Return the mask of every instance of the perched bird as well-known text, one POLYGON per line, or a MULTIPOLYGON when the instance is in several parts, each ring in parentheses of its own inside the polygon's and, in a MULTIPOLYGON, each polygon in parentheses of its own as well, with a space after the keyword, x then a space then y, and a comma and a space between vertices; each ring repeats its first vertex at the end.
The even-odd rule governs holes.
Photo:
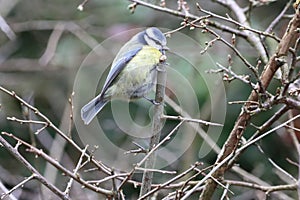
POLYGON ((81 110, 81 117, 85 124, 89 124, 92 120, 111 99, 134 99, 143 97, 149 100, 146 96, 152 89, 155 83, 156 75, 156 67, 160 62, 161 57, 165 54, 165 50, 168 50, 166 43, 166 39, 163 33, 157 28, 151 27, 135 35, 122 47, 113 61, 112 65, 103 87, 101 93, 84 106, 81 110))

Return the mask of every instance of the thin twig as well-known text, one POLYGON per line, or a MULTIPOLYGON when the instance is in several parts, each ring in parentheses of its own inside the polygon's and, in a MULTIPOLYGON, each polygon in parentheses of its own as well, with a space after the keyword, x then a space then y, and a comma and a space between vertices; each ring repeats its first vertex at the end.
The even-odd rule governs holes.
POLYGON ((246 143, 240 148, 239 148, 237 152, 240 151, 244 150, 245 149, 251 145, 255 143, 268 135, 273 132, 274 132, 279 129, 286 126, 286 125, 295 120, 299 118, 300 117, 300 113, 299 115, 297 115, 291 118, 277 126, 268 131, 263 134, 262 134, 256 138, 250 141, 249 141, 246 143))
MULTIPOLYGON (((241 30, 245 30, 250 31, 257 34, 258 35, 264 35, 265 37, 269 37, 275 40, 275 41, 280 42, 280 38, 277 37, 273 34, 266 32, 257 30, 257 29, 252 28, 248 25, 246 25, 235 20, 229 17, 225 17, 211 12, 204 9, 200 7, 200 8, 198 7, 200 11, 213 17, 229 22, 237 26, 241 30)), ((225 26, 217 25, 217 22, 215 22, 207 20, 208 21, 205 21, 206 24, 220 29, 223 30, 225 26)), ((237 33, 237 35, 242 36, 242 37, 247 39, 247 35, 248 36, 245 32, 241 32, 244 34, 242 35, 234 29, 236 31, 231 31, 229 27, 226 31, 226 28, 225 31, 232 33, 237 33)))
POLYGON ((254 90, 256 90, 257 89, 256 84, 252 83, 250 80, 250 79, 249 75, 245 76, 238 75, 235 73, 230 69, 229 69, 218 63, 215 64, 224 71, 228 73, 234 77, 235 79, 239 80, 248 85, 250 85, 250 87, 254 90))
POLYGON ((148 154, 135 166, 139 167, 148 159, 150 155, 154 152, 163 144, 167 141, 171 139, 171 137, 175 132, 184 122, 185 121, 180 121, 182 122, 179 122, 167 136, 162 139, 164 140, 162 140, 148 152, 148 154))
MULTIPOLYGON (((261 134, 269 128, 275 122, 279 119, 290 109, 289 106, 285 105, 281 108, 265 122, 264 123, 264 124, 258 127, 257 128, 256 126, 257 130, 247 141, 249 142, 251 141, 259 135, 261 134)), ((233 165, 234 161, 235 163, 236 158, 238 158, 242 152, 241 150, 240 152, 236 152, 236 154, 234 158, 229 162, 229 165, 233 165)))
MULTIPOLYGON (((263 88, 267 88, 272 80, 275 73, 280 66, 276 59, 278 56, 287 55, 288 51, 292 44, 292 42, 296 38, 298 34, 296 30, 300 28, 300 13, 299 8, 289 23, 285 33, 278 46, 276 51, 270 59, 266 66, 265 66, 260 78, 263 88)), ((229 155, 230 155, 237 150, 240 140, 248 123, 251 118, 250 113, 244 111, 248 104, 246 104, 241 111, 229 136, 223 146, 222 153, 218 155, 218 159, 217 159, 216 163, 219 163, 229 155)), ((215 190, 217 185, 213 182, 207 182, 206 186, 201 195, 203 197, 207 198, 211 198, 215 190)), ((228 168, 228 162, 223 167, 218 170, 214 174, 215 177, 222 177, 228 168)), ((248 99, 248 101, 258 101, 258 94, 253 90, 248 99)), ((263 135, 258 137, 260 140, 263 135)), ((256 141, 257 138, 252 141, 256 141)))
POLYGON ((275 170, 275 174, 277 174, 279 178, 283 181, 287 183, 294 183, 298 181, 292 176, 292 175, 282 168, 274 161, 266 155, 264 151, 259 144, 256 144, 256 145, 261 153, 266 156, 267 159, 274 168, 275 170))
MULTIPOLYGON (((189 190, 181 200, 184 200, 190 197, 190 195, 194 193, 197 189, 199 187, 203 184, 203 182, 210 178, 211 175, 219 169, 222 165, 230 160, 235 154, 235 152, 232 152, 215 166, 209 173, 190 190, 189 190)), ((236 150, 236 153, 238 153, 244 150, 250 146, 268 135, 281 128, 298 118, 300 117, 300 114, 296 116, 277 126, 263 134, 256 138, 251 141, 248 142, 241 147, 236 150)))
POLYGON ((6 195, 9 191, 5 185, 4 185, 2 181, 0 181, 0 191, 1 191, 5 192, 0 196, 0 199, 2 199, 2 196, 9 196, 10 200, 18 200, 15 196, 11 194, 7 195, 6 195))
POLYGON ((216 21, 208 20, 206 20, 205 23, 207 25, 218 29, 222 31, 230 33, 245 39, 247 39, 247 36, 243 31, 239 30, 236 29, 225 25, 216 21))
POLYGON ((11 194, 17 189, 22 187, 28 182, 35 178, 36 178, 36 174, 32 174, 32 175, 28 177, 16 185, 6 193, 0 196, 0 199, 4 199, 5 197, 11 194))
MULTIPOLYGON (((294 145, 296 150, 297 150, 298 158, 298 163, 297 161, 296 165, 298 169, 298 180, 297 187, 298 199, 300 196, 300 181, 299 183, 300 177, 300 146, 299 141, 296 135, 296 132, 294 131, 297 131, 295 127, 295 124, 293 120, 290 124, 289 128, 288 129, 288 133, 292 134, 291 135, 292 141, 294 145)), ((291 109, 289 112, 289 113, 288 117, 291 118, 293 117, 293 113, 291 109)))
MULTIPOLYGON (((243 10, 237 3, 235 0, 217 0, 215 1, 227 7, 236 15, 237 19, 237 21, 246 27, 250 27, 250 25, 245 14, 243 10)), ((267 63, 268 59, 268 57, 266 51, 262 42, 261 42, 259 37, 248 30, 243 31, 247 34, 249 42, 255 47, 262 59, 264 63, 267 63)), ((227 17, 230 19, 232 18, 227 17)))
POLYGON ((232 152, 231 154, 230 154, 214 167, 210 172, 195 185, 192 189, 187 192, 186 193, 181 199, 181 200, 185 200, 189 198, 202 184, 204 184, 207 179, 211 178, 212 174, 216 171, 221 167, 222 167, 222 165, 231 159, 234 155, 232 152))
POLYGON ((257 136, 263 132, 269 127, 276 121, 281 117, 290 109, 289 106, 286 105, 281 108, 273 115, 262 125, 259 127, 258 128, 258 129, 252 136, 248 141, 250 141, 257 137, 257 136))
POLYGON ((48 123, 43 121, 31 120, 25 120, 24 118, 24 120, 16 118, 17 117, 7 117, 7 120, 20 123, 21 124, 27 123, 32 124, 48 125, 48 123))
MULTIPOLYGON (((62 199, 67 200, 69 200, 69 198, 54 185, 51 183, 46 179, 30 164, 18 151, 18 149, 13 147, 0 135, 0 142, 15 158, 22 163, 22 165, 26 167, 33 175, 34 173, 34 178, 35 178, 41 182, 44 185, 51 190, 51 191, 62 199)), ((8 135, 10 135, 9 133, 8 135)))
POLYGON ((232 185, 246 187, 263 191, 268 193, 269 195, 272 192, 283 190, 295 190, 297 188, 297 184, 296 183, 287 185, 269 186, 264 186, 253 183, 241 181, 231 180, 224 180, 224 183, 226 183, 230 185, 232 185))
MULTIPOLYGON (((70 138, 58 128, 43 114, 36 108, 33 106, 29 104, 20 97, 13 91, 10 91, 1 86, 0 85, 0 90, 16 99, 22 104, 27 107, 31 110, 38 116, 44 120, 48 127, 50 127, 55 131, 62 137, 78 151, 82 153, 83 152, 82 148, 78 145, 70 138)), ((96 160, 88 154, 86 152, 85 155, 88 159, 90 159, 92 163, 104 172, 108 174, 110 174, 110 169, 104 165, 100 162, 96 160)))
MULTIPOLYGON (((78 161, 73 173, 74 173, 75 177, 77 175, 78 171, 82 166, 81 163, 83 162, 84 154, 86 153, 88 146, 89 145, 86 145, 78 161)), ((74 181, 73 177, 72 179, 71 177, 70 180, 69 180, 66 188, 64 192, 65 194, 69 196, 72 185, 74 181)))
MULTIPOLYGON (((202 165, 202 163, 196 162, 195 164, 191 166, 191 167, 180 174, 162 184, 160 184, 150 191, 139 198, 139 200, 141 200, 149 196, 158 191, 158 190, 166 187, 175 181, 185 176, 192 171, 197 167, 200 165, 202 165)), ((184 183, 183 183, 178 186, 184 185, 186 184, 186 180, 184 183)))
MULTIPOLYGON (((129 0, 129 1, 134 3, 137 5, 141 5, 152 9, 157 10, 161 12, 167 13, 175 16, 185 18, 192 19, 194 20, 199 18, 199 16, 194 15, 189 12, 188 13, 184 12, 181 12, 164 7, 159 6, 140 0, 129 0)), ((257 36, 252 34, 251 32, 249 33, 245 31, 243 31, 247 34, 247 38, 251 45, 253 45, 257 50, 260 54, 264 61, 265 63, 267 60, 267 56, 264 49, 262 44, 257 36)), ((240 19, 239 21, 244 23, 242 26, 249 27, 246 23, 245 25, 246 20, 240 19)), ((241 10, 242 14, 244 12, 240 9, 240 10, 236 12, 237 14, 241 10)), ((269 35, 273 37, 275 37, 270 34, 269 35)))
POLYGON ((71 138, 72 138, 72 132, 71 134, 72 130, 72 126, 74 125, 73 122, 74 115, 73 111, 74 109, 73 100, 75 93, 74 91, 73 91, 70 96, 69 100, 68 100, 70 108, 70 118, 68 130, 68 137, 71 138))
MULTIPOLYGON (((215 182, 221 187, 223 188, 232 194, 234 194, 234 192, 229 189, 226 189, 226 186, 218 180, 215 178, 211 176, 210 178, 215 182)), ((199 169, 194 169, 197 170, 199 169)))
MULTIPOLYGON (((293 0, 290 0, 283 9, 280 13, 280 14, 276 16, 276 17, 267 28, 265 31, 266 33, 270 33, 282 18, 283 16, 291 5, 291 4, 293 0)), ((261 35, 262 40, 264 40, 265 39, 265 35, 261 35)))
POLYGON ((179 116, 173 116, 167 115, 163 115, 162 118, 167 119, 174 120, 178 120, 187 122, 191 122, 198 123, 206 125, 218 126, 222 126, 224 125, 216 123, 205 121, 206 120, 196 119, 190 118, 179 116))
POLYGON ((178 17, 194 19, 198 19, 199 17, 190 13, 181 12, 176 10, 170 9, 168 8, 155 5, 141 0, 129 0, 129 1, 137 4, 146 7, 163 12, 171 14, 178 17))
POLYGON ((257 69, 251 64, 248 61, 240 52, 239 50, 230 43, 223 38, 217 33, 211 29, 207 28, 207 26, 203 25, 193 25, 199 28, 201 28, 205 30, 213 35, 221 41, 235 53, 249 69, 252 71, 258 81, 258 79, 259 77, 257 69))
POLYGON ((145 168, 137 167, 134 169, 142 171, 150 171, 159 173, 164 174, 177 174, 177 172, 175 171, 169 171, 165 170, 153 169, 145 168))
POLYGON ((56 24, 61 24, 63 29, 70 32, 92 49, 93 49, 99 44, 96 39, 95 39, 76 23, 72 21, 62 21, 42 20, 31 20, 33 21, 28 21, 20 23, 15 23, 11 25, 11 28, 16 32, 20 32, 36 30, 52 30, 58 25, 56 24))
MULTIPOLYGON (((90 189, 98 193, 100 193, 109 196, 113 196, 113 192, 112 191, 89 184, 77 174, 75 174, 72 172, 68 170, 53 158, 48 155, 41 150, 33 146, 11 134, 4 132, 1 133, 12 138, 17 141, 19 145, 23 145, 29 148, 26 150, 35 154, 38 156, 40 156, 46 160, 56 168, 60 170, 66 175, 74 179, 85 187, 90 189)), ((31 166, 29 162, 22 157, 33 169, 29 168, 28 169, 32 172, 37 175, 37 177, 44 185, 48 187, 49 183, 48 182, 42 175, 40 175, 38 171, 31 166)), ((10 144, 1 136, 0 137, 0 141, 5 147, 9 148, 10 144), (2 143, 3 139, 6 144, 2 143)), ((57 193, 58 195, 63 196, 64 199, 69 199, 69 197, 64 193, 59 190, 59 194, 56 190, 52 191, 57 193)), ((15 157, 18 158, 17 156, 21 156, 17 150, 17 148, 12 148, 16 151, 12 152, 15 157)), ((24 163, 23 160, 22 163, 24 163)))
POLYGON ((129 179, 133 174, 135 172, 135 168, 141 167, 142 163, 143 165, 144 163, 154 151, 155 151, 163 144, 167 141, 171 139, 171 137, 175 132, 184 122, 182 121, 179 122, 181 123, 178 123, 168 135, 160 142, 146 154, 146 156, 138 163, 135 166, 127 175, 127 177, 123 180, 118 189, 118 191, 120 191, 122 187, 129 179))
POLYGON ((220 200, 224 200, 227 196, 227 194, 230 184, 226 183, 226 185, 224 189, 223 193, 220 199, 220 200))
POLYGON ((10 40, 15 40, 17 37, 15 33, 5 20, 1 14, 0 17, 0 28, 6 35, 10 40))
MULTIPOLYGON (((262 180, 258 177, 237 166, 233 166, 231 170, 232 170, 237 173, 244 179, 242 180, 246 180, 253 183, 258 185, 262 185, 266 187, 273 187, 267 182, 262 180)), ((275 194, 274 192, 274 197, 278 199, 294 200, 294 198, 289 197, 289 196, 282 192, 276 192, 275 194)))
POLYGON ((48 64, 54 56, 57 48, 58 43, 64 31, 64 24, 62 24, 58 23, 54 28, 54 29, 51 34, 48 41, 46 49, 43 55, 40 57, 39 62, 42 66, 44 66, 48 65, 48 64))
MULTIPOLYGON (((219 147, 216 143, 210 136, 211 135, 206 134, 206 132, 200 127, 197 124, 193 123, 188 123, 189 126, 193 128, 214 151, 214 152, 218 153, 220 152, 220 148, 219 147)), ((185 118, 192 119, 192 117, 184 110, 182 110, 182 106, 181 108, 177 103, 167 96, 165 96, 165 100, 167 104, 179 114, 185 118)))

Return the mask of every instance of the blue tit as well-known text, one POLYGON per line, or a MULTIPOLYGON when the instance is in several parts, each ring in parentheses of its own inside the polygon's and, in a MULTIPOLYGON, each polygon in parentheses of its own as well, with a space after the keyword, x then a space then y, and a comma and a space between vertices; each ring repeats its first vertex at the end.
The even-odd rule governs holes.
POLYGON ((135 35, 122 47, 113 61, 112 66, 107 77, 101 92, 81 109, 81 117, 85 124, 89 124, 92 120, 111 99, 135 99, 143 97, 147 99, 146 95, 152 90, 156 80, 156 67, 160 62, 161 55, 165 55, 165 50, 169 50, 166 46, 166 38, 160 30, 154 27, 151 27, 135 35))

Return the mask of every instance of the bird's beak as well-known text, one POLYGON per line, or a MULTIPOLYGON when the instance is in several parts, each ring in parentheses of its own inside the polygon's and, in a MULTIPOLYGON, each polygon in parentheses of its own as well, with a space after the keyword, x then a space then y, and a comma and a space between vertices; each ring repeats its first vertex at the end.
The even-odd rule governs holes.
POLYGON ((166 51, 169 51, 171 49, 169 47, 165 46, 163 46, 162 49, 166 51))
POLYGON ((164 54, 166 53, 164 52, 171 50, 166 46, 162 46, 161 53, 164 54))

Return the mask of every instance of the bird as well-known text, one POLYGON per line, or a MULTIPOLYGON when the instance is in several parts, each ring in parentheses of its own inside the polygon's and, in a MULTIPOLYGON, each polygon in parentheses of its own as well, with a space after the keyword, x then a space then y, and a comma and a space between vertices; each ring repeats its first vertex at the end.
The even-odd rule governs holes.
POLYGON ((120 49, 112 63, 111 68, 101 91, 98 95, 81 108, 81 117, 85 125, 88 125, 109 101, 113 99, 123 99, 132 100, 140 98, 144 98, 155 104, 155 101, 148 98, 146 96, 154 87, 156 79, 156 68, 158 64, 162 62, 161 58, 165 55, 165 51, 170 50, 166 45, 167 41, 165 36, 157 27, 150 27, 145 30, 140 32, 135 35, 120 49))

